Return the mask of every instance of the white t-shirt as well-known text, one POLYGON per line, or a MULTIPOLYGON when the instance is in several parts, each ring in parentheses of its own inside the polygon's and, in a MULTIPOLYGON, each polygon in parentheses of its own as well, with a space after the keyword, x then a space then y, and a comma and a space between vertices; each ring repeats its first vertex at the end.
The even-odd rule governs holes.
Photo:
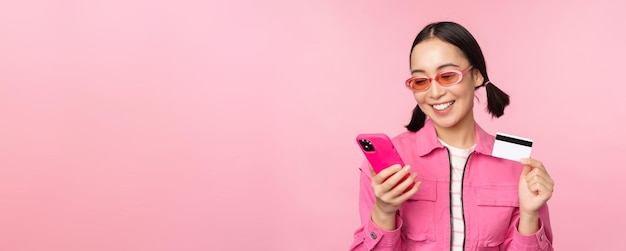
POLYGON ((462 185, 465 166, 469 155, 474 151, 475 145, 467 149, 463 149, 451 146, 439 139, 439 140, 444 146, 448 148, 450 156, 451 164, 450 176, 451 180, 450 189, 451 197, 452 227, 452 250, 455 251, 464 249, 463 245, 465 236, 465 226, 463 209, 462 192, 463 188, 462 185))

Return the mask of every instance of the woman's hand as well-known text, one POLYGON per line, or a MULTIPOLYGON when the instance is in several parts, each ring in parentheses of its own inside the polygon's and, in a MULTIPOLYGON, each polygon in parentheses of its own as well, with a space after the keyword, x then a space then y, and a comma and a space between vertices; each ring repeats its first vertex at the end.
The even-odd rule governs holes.
POLYGON ((523 234, 531 234, 537 231, 539 227, 538 216, 538 210, 551 198, 553 193, 554 183, 543 164, 540 161, 532 159, 523 159, 520 161, 523 166, 523 170, 520 176, 519 189, 518 188, 520 208, 520 223, 518 230, 523 234))
POLYGON ((403 181, 401 181, 406 175, 410 173, 410 166, 406 165, 403 169, 400 165, 394 165, 376 174, 370 166, 370 170, 372 178, 372 186, 376 199, 372 213, 372 221, 378 226, 386 230, 392 230, 396 228, 395 221, 396 211, 398 210, 402 203, 415 194, 418 190, 421 182, 415 183, 416 175, 414 172, 408 178, 403 181), (416 183, 411 189, 407 190, 410 185, 416 183))

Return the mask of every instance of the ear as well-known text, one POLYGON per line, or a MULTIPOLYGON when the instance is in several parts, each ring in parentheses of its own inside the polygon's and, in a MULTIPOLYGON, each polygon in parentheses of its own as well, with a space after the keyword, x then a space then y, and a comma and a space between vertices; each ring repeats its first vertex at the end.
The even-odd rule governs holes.
POLYGON ((478 69, 472 69, 472 75, 474 82, 475 89, 476 88, 483 84, 484 79, 483 75, 481 73, 478 69))

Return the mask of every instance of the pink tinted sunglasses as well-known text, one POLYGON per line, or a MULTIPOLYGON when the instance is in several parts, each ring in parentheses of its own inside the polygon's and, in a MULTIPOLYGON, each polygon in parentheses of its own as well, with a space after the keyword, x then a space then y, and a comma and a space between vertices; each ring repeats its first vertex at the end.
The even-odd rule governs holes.
POLYGON ((433 80, 436 80, 440 85, 445 86, 451 86, 460 83, 463 78, 463 75, 473 67, 472 64, 463 70, 449 70, 442 72, 438 73, 434 78, 431 78, 426 76, 412 77, 406 80, 405 84, 408 89, 414 92, 420 92, 428 90, 433 80))

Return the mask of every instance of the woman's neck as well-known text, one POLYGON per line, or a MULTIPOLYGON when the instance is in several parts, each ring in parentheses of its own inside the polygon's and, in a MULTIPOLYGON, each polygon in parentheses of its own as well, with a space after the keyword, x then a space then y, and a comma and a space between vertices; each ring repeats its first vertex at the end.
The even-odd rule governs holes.
POLYGON ((474 116, 470 116, 464 120, 459 122, 455 126, 446 128, 435 125, 436 132, 438 137, 443 141, 448 144, 455 147, 463 149, 467 149, 475 145, 476 141, 476 134, 475 123, 473 117, 474 116))

